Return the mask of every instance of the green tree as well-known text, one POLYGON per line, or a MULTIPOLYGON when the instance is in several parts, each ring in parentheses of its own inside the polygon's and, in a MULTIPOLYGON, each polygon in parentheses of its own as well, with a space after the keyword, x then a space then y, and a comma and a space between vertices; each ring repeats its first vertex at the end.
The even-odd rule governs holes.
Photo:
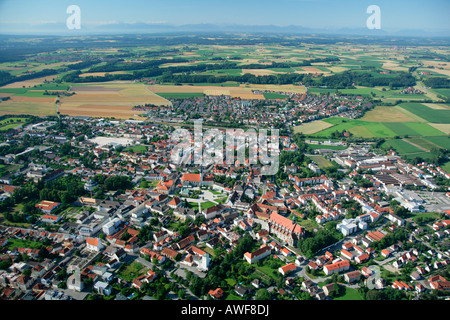
POLYGON ((270 292, 269 292, 265 289, 259 289, 258 291, 257 289, 255 296, 255 300, 271 300, 272 298, 272 296, 270 292))

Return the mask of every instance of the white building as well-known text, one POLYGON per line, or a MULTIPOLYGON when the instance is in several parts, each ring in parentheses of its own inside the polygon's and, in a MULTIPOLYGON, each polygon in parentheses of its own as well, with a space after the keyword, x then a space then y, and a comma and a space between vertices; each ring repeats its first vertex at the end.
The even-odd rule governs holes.
POLYGON ((336 229, 337 228, 344 236, 347 236, 357 231, 358 227, 355 223, 354 219, 343 219, 341 223, 337 225, 336 229))
POLYGON ((118 227, 121 223, 122 222, 119 218, 115 218, 103 225, 102 230, 106 235, 110 235, 114 234, 118 231, 118 227))

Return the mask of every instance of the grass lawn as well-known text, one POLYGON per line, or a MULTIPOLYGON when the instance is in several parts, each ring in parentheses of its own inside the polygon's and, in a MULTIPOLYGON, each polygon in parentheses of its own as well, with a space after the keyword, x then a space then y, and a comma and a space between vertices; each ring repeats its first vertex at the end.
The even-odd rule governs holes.
POLYGON ((132 282, 135 278, 145 273, 147 270, 144 265, 135 261, 125 267, 122 267, 119 269, 118 276, 128 282, 132 282))
POLYGON ((345 288, 345 294, 332 300, 364 300, 363 298, 358 291, 352 288, 346 287, 345 288))
POLYGON ((259 266, 255 265, 256 270, 260 271, 260 272, 269 277, 275 280, 276 280, 275 275, 273 273, 274 270, 277 272, 278 272, 277 270, 271 268, 267 266, 259 266))
POLYGON ((216 199, 216 203, 217 202, 221 204, 224 204, 226 202, 227 198, 228 197, 224 197, 222 198, 216 199))
POLYGON ((439 218, 439 214, 435 212, 426 212, 424 213, 408 213, 408 218, 412 217, 414 219, 418 217, 428 218, 437 219, 439 218))
POLYGON ((243 300, 243 298, 239 296, 232 293, 229 293, 227 297, 226 296, 225 300, 243 300))
POLYGON ((7 247, 10 251, 11 250, 15 248, 24 248, 39 249, 45 246, 43 243, 34 241, 19 239, 9 238, 8 240, 7 247))
POLYGON ((5 131, 10 129, 15 128, 19 126, 24 124, 28 119, 29 118, 24 118, 10 117, 12 118, 7 118, 0 121, 0 131, 5 131))
POLYGON ((201 210, 207 209, 216 205, 216 203, 209 201, 201 203, 201 210))
POLYGON ((147 151, 147 147, 143 145, 139 145, 135 146, 132 146, 125 149, 123 150, 126 152, 130 152, 137 153, 135 152, 145 153, 147 151))
POLYGON ((285 99, 289 97, 287 96, 282 94, 274 93, 263 93, 265 99, 285 99))
POLYGON ((310 158, 322 169, 333 166, 333 164, 322 156, 318 155, 312 155, 308 157, 310 158))
POLYGON ((442 165, 441 164, 441 168, 447 172, 448 173, 450 173, 450 161, 447 162, 442 165))
POLYGON ((197 210, 198 210, 198 206, 199 207, 197 202, 188 202, 189 209, 190 208, 197 210))
POLYGON ((309 231, 313 231, 314 229, 318 228, 318 225, 316 221, 309 219, 298 219, 297 218, 296 223, 305 228, 305 229, 309 231))

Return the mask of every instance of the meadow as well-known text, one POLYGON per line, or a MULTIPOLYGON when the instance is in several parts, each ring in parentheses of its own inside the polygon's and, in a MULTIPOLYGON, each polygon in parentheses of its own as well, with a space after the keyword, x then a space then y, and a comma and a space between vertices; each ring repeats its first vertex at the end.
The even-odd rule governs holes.
POLYGON ((5 131, 10 129, 15 128, 22 125, 28 121, 28 118, 16 117, 10 117, 0 121, 0 131, 5 131))
POLYGON ((441 123, 450 124, 450 110, 440 109, 434 109, 427 106, 421 103, 401 103, 400 107, 416 115, 421 118, 426 120, 427 122, 436 123, 441 123))
POLYGON ((381 98, 383 101, 390 102, 397 100, 407 101, 410 100, 427 100, 431 98, 431 97, 425 94, 401 94, 400 91, 402 90, 390 90, 386 88, 384 92, 381 88, 358 87, 354 89, 340 89, 318 88, 308 88, 308 92, 316 94, 334 94, 338 93, 346 95, 350 95, 363 96, 367 97, 372 96, 376 98, 381 98))
MULTIPOLYGON (((210 44, 163 44, 159 42, 153 45, 119 46, 97 47, 94 43, 84 48, 71 48, 66 46, 62 49, 43 53, 40 57, 45 56, 46 62, 37 61, 34 56, 25 57, 22 61, 0 63, 0 69, 9 72, 14 77, 51 68, 59 74, 10 83, 0 88, 0 96, 10 95, 11 99, 0 103, 0 114, 11 113, 26 113, 38 115, 54 115, 56 96, 44 95, 45 91, 76 91, 74 96, 61 98, 60 111, 68 115, 105 116, 127 118, 137 116, 129 109, 138 104, 168 105, 168 98, 199 97, 203 95, 225 95, 245 99, 285 99, 284 95, 276 93, 253 94, 254 89, 302 93, 327 94, 339 93, 370 97, 391 103, 400 100, 405 101, 438 100, 436 95, 449 96, 449 89, 434 89, 424 94, 400 94, 401 88, 390 88, 386 86, 365 87, 359 86, 353 89, 333 89, 311 84, 308 88, 300 81, 280 85, 276 82, 266 81, 265 77, 277 77, 309 74, 313 77, 324 78, 349 71, 368 74, 372 78, 395 78, 398 71, 408 72, 409 68, 417 65, 422 60, 416 57, 424 52, 422 48, 406 47, 400 52, 390 46, 356 43, 339 43, 321 44, 305 41, 298 45, 285 45, 281 42, 275 44, 250 40, 249 44, 221 44, 215 37, 210 44), (162 81, 161 73, 142 77, 162 82, 146 87, 131 80, 124 81, 116 78, 94 83, 76 83, 75 79, 66 83, 45 83, 49 81, 59 80, 76 70, 82 80, 89 76, 103 77, 108 74, 114 76, 132 75, 147 70, 148 64, 161 59, 167 60, 158 66, 172 74, 222 77, 223 81, 209 83, 202 81, 180 82, 162 81), (241 81, 229 77, 241 77, 246 72, 260 77, 261 82, 241 81), (124 54, 118 62, 107 62, 102 57, 116 55, 124 54), (208 64, 208 69, 189 70, 190 66, 197 68, 208 64), (79 57, 88 57, 95 62, 84 64, 86 60, 79 57), (214 68, 223 63, 231 66, 222 68, 214 68)), ((320 122, 298 126, 294 131, 325 136, 332 130, 346 128, 357 137, 392 137, 396 135, 436 135, 440 132, 449 133, 450 129, 439 126, 450 122, 449 110, 431 110, 424 108, 416 102, 402 104, 372 115, 368 113, 362 120, 381 124, 371 124, 363 122, 340 123, 338 127, 321 132, 314 127, 320 122), (410 125, 414 122, 437 124, 433 130, 425 126, 410 125), (386 124, 388 122, 406 122, 401 128, 386 124)), ((421 69, 443 77, 448 71, 450 65, 427 59, 421 69)), ((322 122, 321 130, 326 130, 330 123, 322 122)), ((430 47, 427 52, 432 54, 439 49, 430 47)))
POLYGON ((439 105, 416 103, 402 103, 394 107, 382 106, 378 106, 367 112, 361 119, 350 119, 334 117, 317 121, 311 122, 302 130, 301 126, 293 129, 306 134, 310 134, 315 137, 330 137, 333 132, 337 131, 341 132, 345 130, 357 137, 368 138, 423 137, 445 136, 449 127, 450 111, 439 105), (329 126, 323 125, 328 122, 329 126), (316 131, 315 128, 322 129, 316 131))

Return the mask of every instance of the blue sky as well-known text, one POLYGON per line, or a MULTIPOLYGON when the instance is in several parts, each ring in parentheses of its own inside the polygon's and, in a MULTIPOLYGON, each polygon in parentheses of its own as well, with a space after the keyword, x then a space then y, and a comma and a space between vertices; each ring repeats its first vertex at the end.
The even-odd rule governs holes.
POLYGON ((0 0, 0 32, 8 32, 12 30, 33 30, 36 26, 54 23, 65 23, 68 16, 65 9, 70 5, 74 4, 79 6, 81 10, 81 24, 85 26, 123 22, 168 23, 177 25, 205 23, 223 24, 274 25, 282 26, 295 25, 313 28, 364 28, 369 14, 365 13, 368 6, 374 4, 379 6, 381 10, 381 25, 382 29, 395 31, 404 29, 423 30, 450 30, 449 14, 450 10, 450 1, 446 0, 369 0, 238 0, 144 0, 109 1, 99 0, 0 0))

